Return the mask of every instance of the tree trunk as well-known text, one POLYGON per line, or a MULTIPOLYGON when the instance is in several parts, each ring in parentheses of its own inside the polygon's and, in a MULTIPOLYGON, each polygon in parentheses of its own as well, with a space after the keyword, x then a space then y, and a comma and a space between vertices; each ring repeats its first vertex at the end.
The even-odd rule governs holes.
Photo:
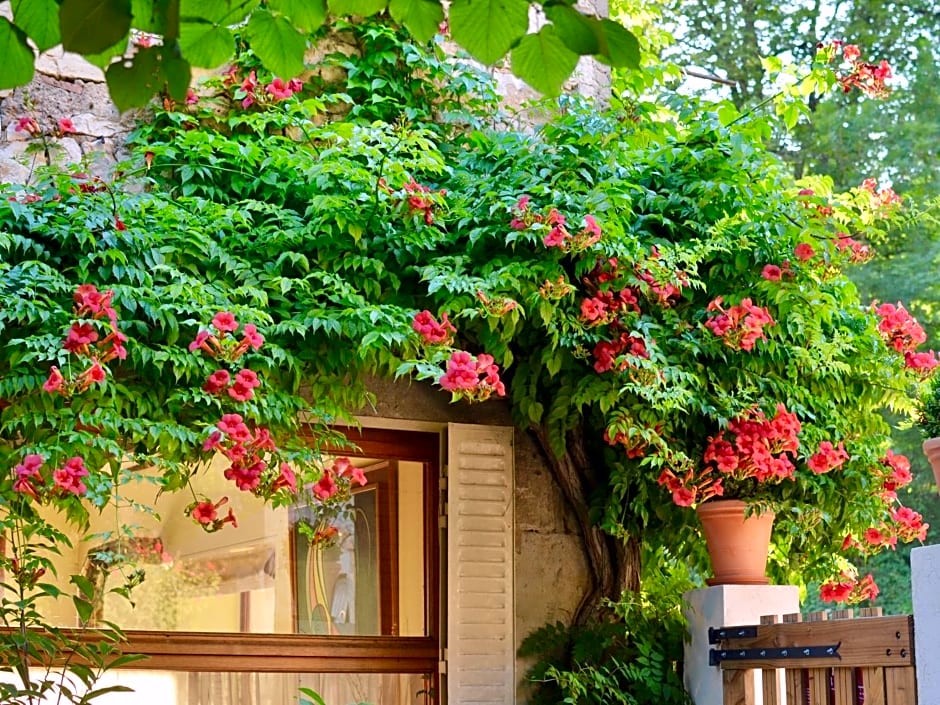
POLYGON ((550 443, 547 429, 542 425, 532 430, 552 468, 554 476, 574 513, 580 529, 590 573, 591 585, 583 597, 572 619, 572 624, 583 624, 608 617, 610 613, 604 609, 604 600, 618 600, 624 591, 638 592, 640 585, 640 537, 633 535, 626 538, 615 537, 603 531, 590 518, 589 499, 598 485, 597 474, 587 454, 581 429, 577 428, 567 435, 565 453, 558 457, 550 443))

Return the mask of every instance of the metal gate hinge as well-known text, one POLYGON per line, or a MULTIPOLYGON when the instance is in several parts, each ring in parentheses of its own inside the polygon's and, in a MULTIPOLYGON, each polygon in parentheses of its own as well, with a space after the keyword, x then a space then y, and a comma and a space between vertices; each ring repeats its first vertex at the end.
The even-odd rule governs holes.
POLYGON ((710 649, 709 654, 709 664, 715 666, 724 661, 750 661, 799 658, 831 658, 842 659, 838 651, 841 646, 841 641, 837 644, 826 646, 799 646, 779 648, 724 649, 710 649))

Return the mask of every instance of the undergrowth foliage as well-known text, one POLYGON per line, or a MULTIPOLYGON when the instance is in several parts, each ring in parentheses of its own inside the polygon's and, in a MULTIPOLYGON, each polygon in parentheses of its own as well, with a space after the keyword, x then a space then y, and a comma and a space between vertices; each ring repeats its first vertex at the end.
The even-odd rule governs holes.
POLYGON ((554 705, 558 703, 638 705, 687 705, 690 701, 683 684, 681 666, 687 626, 681 612, 681 592, 688 587, 688 577, 679 570, 667 576, 647 574, 647 586, 640 594, 625 594, 621 600, 609 606, 616 620, 579 625, 569 625, 561 622, 549 623, 526 636, 519 649, 519 656, 535 661, 525 676, 531 690, 527 700, 535 705, 554 705))
MULTIPOLYGON (((266 75, 250 54, 184 102, 169 101, 134 135, 135 162, 112 184, 73 174, 50 174, 0 190, 0 336, 0 457, 3 531, 19 525, 45 540, 48 524, 13 484, 24 456, 44 448, 57 458, 84 457, 86 496, 67 496, 61 507, 80 528, 89 514, 115 501, 142 466, 157 468, 156 483, 165 492, 186 488, 194 459, 215 448, 213 432, 266 449, 262 428, 279 438, 293 438, 301 416, 322 420, 313 438, 328 438, 327 422, 347 419, 367 402, 369 374, 433 380, 457 399, 508 398, 519 427, 545 431, 547 453, 563 456, 569 434, 580 432, 599 491, 591 499, 598 523, 617 537, 638 536, 706 572, 693 515, 684 507, 716 493, 724 471, 713 447, 745 422, 789 418, 786 457, 774 456, 779 482, 738 485, 742 497, 778 510, 771 570, 779 581, 851 575, 848 552, 865 553, 922 533, 915 513, 896 505, 904 465, 890 451, 881 409, 909 410, 911 388, 937 363, 933 354, 917 352, 916 324, 901 306, 862 303, 842 268, 862 262, 899 207, 896 198, 870 183, 839 194, 823 176, 798 184, 764 147, 765 121, 673 95, 656 104, 634 100, 604 112, 572 98, 534 133, 487 129, 490 90, 476 73, 422 53, 381 28, 356 30, 363 58, 341 58, 350 80, 345 92, 318 85, 308 76, 266 75), (127 355, 111 360, 108 380, 67 399, 44 390, 52 367, 65 368, 62 341, 73 322, 73 294, 83 284, 110 292, 127 355), (262 351, 243 349, 251 374, 198 353, 211 320, 216 334, 262 332, 262 351), (345 117, 327 121, 326 108, 342 100, 352 107, 345 117)), ((315 447, 285 443, 259 481, 275 503, 292 501, 291 487, 320 480, 315 447), (301 468, 295 483, 281 469, 281 460, 301 468)), ((632 663, 620 676, 595 663, 596 677, 650 683, 669 671, 649 640, 605 643, 632 663)), ((191 519, 215 530, 233 530, 218 498, 196 498, 191 519)), ((233 471, 233 491, 252 491, 258 478, 233 471)), ((4 596, 5 619, 17 618, 4 596)), ((577 687, 556 672, 561 687, 577 687)))

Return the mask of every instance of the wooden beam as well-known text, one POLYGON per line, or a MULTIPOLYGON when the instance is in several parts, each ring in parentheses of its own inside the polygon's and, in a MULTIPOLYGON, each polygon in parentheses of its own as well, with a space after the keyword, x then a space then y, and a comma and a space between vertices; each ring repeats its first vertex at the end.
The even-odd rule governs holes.
POLYGON ((728 670, 763 668, 770 666, 778 668, 878 667, 891 667, 908 666, 914 664, 913 643, 913 625, 911 616, 891 616, 850 620, 756 625, 757 637, 728 639, 722 643, 722 648, 729 650, 831 646, 838 645, 838 657, 822 657, 731 660, 721 662, 721 668, 728 670))
MULTIPOLYGON (((126 640, 120 643, 120 653, 145 655, 145 659, 133 663, 129 668, 150 670, 239 672, 314 673, 366 672, 371 673, 434 673, 438 667, 439 651, 437 640, 431 637, 369 637, 300 635, 135 631, 125 631, 126 640)), ((83 633, 79 630, 70 630, 70 636, 94 641, 101 637, 94 632, 83 633)), ((0 666, 7 660, 0 654, 0 666)))

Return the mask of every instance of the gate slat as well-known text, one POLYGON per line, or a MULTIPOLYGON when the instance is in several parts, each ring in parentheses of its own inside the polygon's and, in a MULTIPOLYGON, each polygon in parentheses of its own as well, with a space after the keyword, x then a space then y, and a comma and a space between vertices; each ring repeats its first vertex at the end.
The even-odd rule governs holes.
MULTIPOLYGON (((857 694, 853 668, 838 667, 833 669, 833 684, 834 688, 833 701, 833 705, 858 705, 856 698, 857 694)), ((854 609, 841 609, 832 611, 831 616, 831 620, 845 620, 854 618, 854 609)))
MULTIPOLYGON (((808 677, 809 703, 812 705, 829 705, 830 682, 829 675, 830 668, 813 668, 808 670, 808 677)), ((815 622, 828 621, 828 613, 824 612, 811 612, 804 615, 804 622, 815 622)))
MULTIPOLYGON (((764 705, 780 705, 780 681, 778 669, 761 669, 761 679, 764 705)), ((779 623, 779 617, 775 615, 761 617, 761 624, 775 624, 779 623)))
POLYGON ((886 700, 884 682, 885 677, 884 672, 885 668, 863 668, 860 669, 863 681, 864 695, 863 705, 887 705, 886 700))
MULTIPOLYGON (((785 674, 786 700, 786 705, 810 705, 805 700, 805 696, 803 680, 804 669, 786 669, 785 674)), ((802 622, 802 614, 789 614, 783 616, 783 623, 798 623, 802 622)))
POLYGON ((785 701, 786 705, 804 705, 802 686, 802 670, 787 669, 785 673, 785 679, 786 697, 785 701))
POLYGON ((854 678, 854 669, 850 668, 837 668, 832 670, 834 671, 834 682, 835 688, 834 705, 857 705, 855 697, 856 693, 854 678))
MULTIPOLYGON (((886 705, 886 698, 884 680, 884 668, 861 668, 860 673, 864 683, 864 700, 863 705, 886 705)), ((882 607, 875 607, 873 608, 861 608, 859 611, 859 618, 872 617, 878 617, 882 616, 882 607)))
POLYGON ((752 671, 748 670, 725 670, 723 673, 723 686, 724 692, 723 701, 723 705, 753 705, 755 701, 754 680, 752 671))
POLYGON ((917 702, 916 689, 916 682, 914 669, 901 667, 884 669, 886 697, 886 705, 913 705, 917 702))

